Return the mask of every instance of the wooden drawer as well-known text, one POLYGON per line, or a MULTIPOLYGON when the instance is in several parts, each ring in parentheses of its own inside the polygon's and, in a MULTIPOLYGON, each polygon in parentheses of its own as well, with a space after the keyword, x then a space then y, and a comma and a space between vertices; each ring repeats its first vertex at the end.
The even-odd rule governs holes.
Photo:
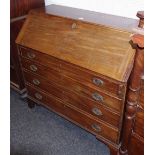
POLYGON ((60 73, 53 70, 47 67, 39 65, 38 63, 35 63, 31 61, 24 59, 22 59, 22 64, 23 68, 24 68, 35 73, 44 77, 50 82, 57 83, 55 84, 61 85, 66 88, 70 90, 78 93, 86 97, 87 97, 92 100, 99 104, 106 106, 110 108, 116 112, 121 113, 123 108, 124 108, 124 103, 123 105, 124 100, 117 98, 114 97, 101 91, 98 91, 94 89, 88 87, 84 85, 79 83, 75 80, 72 79, 65 76, 60 75, 60 73), (30 66, 35 66, 36 70, 34 71, 30 69, 32 67, 30 66))
POLYGON ((103 91, 108 93, 113 96, 123 99, 125 96, 126 86, 123 84, 114 82, 114 80, 110 80, 105 77, 101 75, 97 74, 94 72, 87 70, 82 69, 84 68, 80 68, 74 65, 67 63, 63 62, 61 66, 61 73, 66 76, 67 76, 75 80, 76 80, 82 84, 83 84, 91 88, 99 91, 103 91))
POLYGON ((26 59, 24 58, 22 58, 21 61, 23 70, 25 69, 37 74, 44 77, 50 81, 52 81, 56 83, 59 83, 62 77, 60 73, 57 69, 55 71, 55 68, 51 69, 49 68, 34 62, 26 59))
POLYGON ((48 93, 60 99, 61 100, 63 100, 64 96, 63 91, 65 91, 61 88, 53 84, 50 84, 52 83, 45 80, 36 74, 31 73, 29 72, 25 72, 24 70, 23 74, 24 73, 25 82, 30 84, 43 90, 43 91, 48 93))
POLYGON ((39 90, 29 86, 30 85, 27 85, 28 93, 28 97, 36 102, 37 102, 41 103, 57 113, 62 116, 75 123, 76 124, 80 125, 80 126, 94 134, 97 135, 101 136, 115 143, 118 143, 119 138, 118 135, 118 130, 111 127, 97 120, 90 116, 83 113, 77 109, 67 104, 62 103, 62 102, 54 97, 48 95, 44 93, 39 90))
POLYGON ((128 155, 144 155, 144 139, 138 136, 134 133, 133 132, 130 138, 130 142, 128 148, 128 155))
POLYGON ((135 122, 134 127, 134 132, 140 136, 144 138, 144 80, 141 80, 141 87, 139 95, 138 106, 138 110, 137 110, 135 122))
POLYGON ((141 80, 141 87, 139 95, 139 101, 138 101, 141 107, 144 109, 144 80, 145 79, 141 80))
POLYGON ((88 99, 88 98, 78 94, 72 91, 68 90, 64 87, 57 85, 51 82, 50 83, 44 79, 37 75, 29 72, 24 72, 24 76, 27 82, 33 85, 38 87, 44 91, 47 92, 60 99, 64 102, 66 102, 96 117, 97 118, 102 120, 118 128, 120 128, 121 124, 121 120, 120 116, 116 113, 110 110, 109 110, 100 104, 97 103, 92 100, 88 99))
POLYGON ((137 111, 136 118, 134 126, 134 132, 139 135, 139 136, 144 137, 144 112, 140 111, 142 112, 138 112, 137 111))
POLYGON ((47 55, 36 51, 28 48, 20 47, 21 55, 21 56, 31 60, 36 61, 51 68, 55 70, 59 70, 60 73, 64 75, 72 78, 83 84, 98 90, 102 91, 102 90, 112 94, 113 95, 120 98, 124 98, 125 97, 126 85, 124 84, 122 84, 113 80, 109 80, 105 77, 94 72, 87 70, 81 68, 77 66, 66 62, 53 57, 47 55))
POLYGON ((60 71, 60 60, 59 60, 55 58, 39 52, 31 49, 20 46, 19 45, 19 50, 22 57, 27 58, 27 59, 35 61, 39 63, 47 66, 52 68, 53 70, 60 71))

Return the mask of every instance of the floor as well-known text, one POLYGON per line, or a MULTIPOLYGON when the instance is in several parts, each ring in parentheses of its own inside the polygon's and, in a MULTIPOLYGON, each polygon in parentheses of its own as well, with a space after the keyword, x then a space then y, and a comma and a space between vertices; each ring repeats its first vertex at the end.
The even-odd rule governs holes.
POLYGON ((11 100, 10 98, 11 106, 11 142, 10 147, 11 151, 11 155, 109 155, 109 149, 104 144, 99 141, 91 134, 70 122, 66 120, 54 113, 41 106, 37 106, 33 109, 29 109, 25 101, 19 98, 20 97, 15 91, 11 90, 11 100))

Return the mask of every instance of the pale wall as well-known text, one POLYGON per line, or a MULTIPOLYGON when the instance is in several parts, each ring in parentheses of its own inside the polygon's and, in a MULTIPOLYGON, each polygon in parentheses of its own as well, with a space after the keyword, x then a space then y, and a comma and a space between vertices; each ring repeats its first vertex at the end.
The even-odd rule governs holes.
POLYGON ((61 5, 74 7, 84 9, 89 10, 106 13, 115 15, 127 17, 132 18, 136 18, 136 15, 137 11, 144 10, 144 4, 143 0, 45 0, 46 5, 55 4, 57 4, 61 5))

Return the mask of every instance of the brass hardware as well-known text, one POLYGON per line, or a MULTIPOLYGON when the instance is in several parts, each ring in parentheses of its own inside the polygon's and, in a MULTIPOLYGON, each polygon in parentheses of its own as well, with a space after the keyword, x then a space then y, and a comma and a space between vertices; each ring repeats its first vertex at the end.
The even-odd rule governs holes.
POLYGON ((101 95, 97 93, 93 93, 92 96, 93 99, 97 101, 103 102, 104 100, 103 96, 101 96, 101 95))
POLYGON ((28 52, 27 55, 28 58, 32 59, 36 57, 34 53, 30 52, 28 52))
POLYGON ((75 23, 72 24, 72 29, 76 29, 77 28, 77 24, 75 23))
POLYGON ((35 97, 40 100, 42 99, 42 95, 38 93, 35 93, 35 97))
POLYGON ((102 86, 104 83, 101 79, 95 78, 93 78, 93 83, 98 86, 102 86))
POLYGON ((92 124, 91 126, 93 130, 98 131, 96 132, 100 132, 101 131, 101 127, 100 126, 96 124, 92 124))
POLYGON ((97 108, 93 108, 92 111, 95 115, 99 116, 103 115, 102 114, 101 110, 97 108))
POLYGON ((33 83, 36 85, 39 85, 40 83, 41 82, 37 79, 33 79, 33 83))
POLYGON ((30 65, 30 69, 35 72, 36 70, 37 72, 37 67, 34 65, 30 65))

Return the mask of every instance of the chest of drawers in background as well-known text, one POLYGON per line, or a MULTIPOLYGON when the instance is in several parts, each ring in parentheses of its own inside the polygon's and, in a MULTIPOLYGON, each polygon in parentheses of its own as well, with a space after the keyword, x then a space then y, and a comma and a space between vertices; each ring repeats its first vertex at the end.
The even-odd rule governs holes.
POLYGON ((25 20, 29 10, 36 8, 43 7, 44 5, 44 0, 10 0, 10 17, 11 15, 10 24, 10 78, 11 88, 15 89, 16 90, 22 94, 25 90, 24 88, 25 88, 22 75, 20 66, 18 57, 18 53, 17 48, 15 42, 17 36, 25 20))
POLYGON ((69 18, 62 17, 54 15, 48 10, 54 6, 50 6, 45 8, 31 11, 16 41, 18 45, 21 65, 28 94, 28 100, 43 105, 53 111, 95 135, 96 137, 104 142, 114 150, 118 150, 120 145, 120 141, 122 126, 122 122, 124 114, 124 108, 127 84, 128 79, 132 68, 135 51, 134 51, 129 43, 131 33, 126 31, 119 30, 102 25, 94 24, 69 18))
POLYGON ((136 46, 136 51, 134 63, 128 86, 128 91, 126 99, 125 118, 124 116, 122 135, 122 143, 120 149, 120 155, 126 154, 131 155, 135 154, 136 155, 144 155, 144 11, 139 11, 136 16, 140 18, 140 19, 138 32, 142 32, 141 33, 132 35, 132 40, 133 42, 136 46))

